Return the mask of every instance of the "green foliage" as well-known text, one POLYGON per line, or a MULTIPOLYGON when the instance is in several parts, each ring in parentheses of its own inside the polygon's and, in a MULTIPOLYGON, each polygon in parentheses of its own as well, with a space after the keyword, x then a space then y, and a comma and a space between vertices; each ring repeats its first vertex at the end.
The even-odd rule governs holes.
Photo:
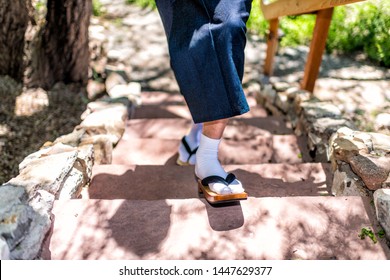
POLYGON ((385 66, 390 66, 390 2, 374 0, 364 2, 352 5, 337 7, 334 12, 327 43, 327 50, 330 51, 336 50, 344 52, 359 51, 364 51, 368 57, 383 64, 385 66))
POLYGON ((141 6, 142 7, 148 7, 155 8, 156 6, 155 0, 125 0, 128 2, 126 3, 132 4, 136 4, 141 6))
POLYGON ((305 14, 307 15, 296 16, 292 16, 282 17, 280 20, 280 28, 284 31, 284 36, 281 41, 281 46, 288 46, 307 45, 309 44, 312 36, 315 23, 315 15, 311 14, 305 14))
POLYGON ((35 8, 37 11, 41 11, 46 9, 46 1, 44 0, 37 0, 39 1, 35 2, 35 8))
POLYGON ((93 15, 96 16, 101 16, 103 13, 102 5, 100 1, 98 0, 92 0, 93 15))
POLYGON ((375 235, 371 229, 367 228, 362 228, 360 234, 358 236, 362 239, 366 239, 364 238, 369 237, 375 244, 377 243, 377 239, 376 239, 375 235))
POLYGON ((261 11, 260 5, 260 1, 253 1, 252 4, 252 8, 250 16, 248 20, 247 25, 248 30, 249 30, 260 35, 264 37, 269 26, 269 22, 265 20, 261 11))

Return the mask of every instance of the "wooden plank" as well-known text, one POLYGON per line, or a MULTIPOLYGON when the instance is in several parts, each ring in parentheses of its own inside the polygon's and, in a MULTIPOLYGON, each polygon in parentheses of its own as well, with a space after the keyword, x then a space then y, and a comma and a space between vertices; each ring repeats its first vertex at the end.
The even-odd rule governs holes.
POLYGON ((318 76, 320 67, 322 60, 322 55, 325 48, 327 37, 332 16, 334 8, 329 8, 327 9, 318 11, 316 21, 315 27, 313 33, 313 37, 310 45, 310 49, 309 53, 305 67, 304 76, 301 85, 302 89, 309 90, 307 91, 313 92, 316 80, 318 76))
POLYGON ((279 21, 278 19, 277 19, 270 20, 269 34, 268 32, 267 36, 267 50, 265 62, 264 67, 264 74, 270 76, 271 76, 273 72, 273 65, 274 57, 278 47, 278 29, 279 21))
POLYGON ((337 6, 349 4, 357 2, 361 2, 366 0, 279 0, 269 3, 270 1, 259 0, 260 2, 262 11, 265 19, 269 20, 288 15, 294 15, 308 13, 337 6), (264 4, 265 1, 269 4, 264 4))

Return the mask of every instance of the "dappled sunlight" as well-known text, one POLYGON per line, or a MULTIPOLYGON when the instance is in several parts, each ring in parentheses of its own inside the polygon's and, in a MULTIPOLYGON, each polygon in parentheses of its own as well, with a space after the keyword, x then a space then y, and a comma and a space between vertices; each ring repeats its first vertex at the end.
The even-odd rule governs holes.
POLYGON ((163 120, 159 119, 136 119, 132 120, 132 122, 127 124, 126 131, 125 135, 131 139, 136 138, 149 138, 172 139, 181 139, 188 131, 192 124, 192 120, 182 119, 176 119, 172 118, 172 119, 163 120))
MULTIPOLYGON (((299 259, 376 259, 377 255, 378 247, 385 246, 383 239, 379 244, 375 244, 368 238, 362 241, 358 236, 362 227, 374 226, 372 213, 368 213, 366 206, 370 202, 359 197, 350 197, 348 198, 339 198, 339 202, 335 202, 325 198, 313 204, 309 198, 302 200, 299 204, 293 205, 287 201, 281 214, 282 217, 287 217, 293 215, 294 219, 287 219, 283 218, 278 221, 278 226, 289 238, 289 244, 285 244, 284 249, 286 258, 299 259), (353 201, 353 203, 339 203, 343 201, 353 201)), ((388 252, 383 249, 381 257, 388 258, 388 252)))
MULTIPOLYGON (((296 136, 286 115, 270 116, 268 111, 259 105, 254 96, 260 88, 264 77, 262 71, 266 49, 265 41, 249 33, 243 90, 249 92, 248 103, 253 109, 246 114, 230 119, 219 148, 219 159, 226 171, 233 173, 242 183, 248 195, 248 200, 212 205, 199 193, 193 166, 178 166, 176 162, 180 140, 192 126, 191 115, 179 90, 170 67, 166 39, 156 10, 124 4, 122 0, 106 1, 104 16, 94 19, 91 29, 101 49, 107 52, 100 74, 102 81, 108 71, 129 71, 128 79, 142 86, 141 102, 132 108, 123 136, 113 148, 112 163, 105 165, 94 165, 90 185, 84 188, 80 199, 64 201, 56 200, 53 212, 53 228, 46 241, 43 255, 45 259, 126 260, 189 260, 212 259, 230 260, 351 259, 390 259, 390 252, 383 239, 375 244, 368 238, 361 240, 358 235, 363 227, 377 228, 377 222, 369 199, 357 197, 333 197, 331 192, 333 177, 330 163, 313 162, 305 135, 296 136)), ((316 91, 331 101, 369 102, 367 93, 371 85, 362 83, 372 81, 377 77, 389 79, 387 72, 375 67, 361 67, 350 58, 337 59, 332 55, 325 55, 316 91), (364 71, 370 72, 365 81, 356 83, 356 78, 364 78, 364 71)), ((303 46, 295 48, 279 48, 275 63, 275 76, 271 77, 272 83, 285 82, 298 86, 303 74, 308 48, 303 46)), ((52 105, 43 101, 31 107, 37 115, 43 114, 52 105)), ((376 84, 375 91, 384 91, 388 83, 384 80, 376 84)), ((0 126, 0 135, 9 132, 13 127, 0 126)), ((17 110, 26 114, 31 111, 17 110)), ((95 71, 98 65, 91 64, 95 71)), ((377 105, 381 102, 370 100, 377 105)))
POLYGON ((85 108, 83 97, 78 88, 61 84, 49 91, 45 91, 41 89, 24 89, 18 88, 16 84, 12 87, 6 88, 6 78, 1 78, 0 83, 4 88, 0 88, 0 93, 3 99, 0 103, 0 125, 4 128, 0 130, 0 141, 2 156, 0 159, 0 184, 16 176, 19 172, 18 164, 28 155, 40 149, 45 143, 45 141, 53 141, 59 136, 64 135, 73 131, 74 127, 80 123, 80 117, 85 108))
POLYGON ((157 200, 152 204, 145 201, 126 201, 122 200, 108 201, 92 200, 82 203, 76 200, 72 203, 57 201, 54 212, 56 222, 66 223, 59 229, 55 227, 50 239, 51 247, 56 248, 55 252, 46 251, 46 258, 57 259, 210 259, 329 259, 385 259, 389 257, 382 239, 376 245, 368 238, 361 240, 358 235, 362 227, 372 226, 372 215, 366 213, 369 202, 357 197, 332 199, 311 197, 298 197, 294 198, 253 198, 231 205, 213 207, 203 200, 196 199, 182 200, 157 200), (69 205, 73 205, 71 209, 66 209, 69 205))
POLYGON ((328 176, 331 174, 326 170, 322 168, 321 164, 303 164, 297 165, 275 164, 263 164, 261 165, 246 165, 242 166, 234 165, 228 166, 227 171, 235 174, 242 182, 247 192, 250 197, 272 197, 305 196, 331 195, 328 191, 330 188, 328 176))
POLYGON ((53 255, 50 251, 46 250, 46 259, 75 259, 90 260, 113 259, 139 259, 148 254, 159 251, 158 247, 160 243, 165 237, 169 228, 170 207, 162 201, 154 203, 156 207, 154 211, 141 206, 144 204, 140 201, 141 207, 137 207, 137 202, 128 202, 120 200, 110 201, 91 200, 87 203, 75 203, 74 209, 64 209, 66 202, 62 205, 62 201, 57 202, 54 210, 55 220, 67 224, 62 226, 58 233, 55 228, 53 234, 58 238, 49 238, 50 246, 56 249, 56 255, 53 255), (64 218, 64 211, 71 211, 71 218, 64 218))

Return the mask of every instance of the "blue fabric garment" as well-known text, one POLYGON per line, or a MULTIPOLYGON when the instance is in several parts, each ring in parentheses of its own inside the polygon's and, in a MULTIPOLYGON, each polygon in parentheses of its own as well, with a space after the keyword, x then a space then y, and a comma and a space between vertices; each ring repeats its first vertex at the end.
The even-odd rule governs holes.
POLYGON ((246 43, 246 23, 250 13, 252 0, 155 0, 163 23, 167 37, 172 68, 181 91, 186 101, 195 123, 206 122, 240 115, 249 111, 249 107, 242 88, 242 81, 244 69, 244 50, 246 43))

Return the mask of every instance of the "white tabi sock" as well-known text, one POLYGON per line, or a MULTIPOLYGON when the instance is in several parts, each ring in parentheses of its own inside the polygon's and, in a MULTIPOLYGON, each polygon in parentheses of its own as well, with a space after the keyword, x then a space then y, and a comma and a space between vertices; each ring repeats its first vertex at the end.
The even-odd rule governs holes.
MULTIPOLYGON (((191 150, 192 151, 198 147, 199 146, 201 131, 202 133, 202 127, 203 127, 202 123, 197 124, 193 123, 193 124, 190 131, 185 137, 185 139, 187 143, 191 150)), ((183 143, 181 142, 180 141, 179 150, 179 160, 183 162, 187 162, 187 159, 189 164, 194 165, 196 161, 195 153, 194 155, 193 155, 188 159, 189 155, 183 143)))
MULTIPOLYGON (((198 150, 196 154, 196 158, 195 173, 198 178, 203 179, 209 176, 219 176, 225 179, 228 174, 223 168, 220 163, 218 159, 218 153, 219 145, 222 139, 213 139, 201 134, 200 142, 198 150)), ((209 188, 214 192, 221 194, 225 194, 240 193, 244 191, 241 182, 236 179, 228 186, 222 183, 210 183, 209 188)))

